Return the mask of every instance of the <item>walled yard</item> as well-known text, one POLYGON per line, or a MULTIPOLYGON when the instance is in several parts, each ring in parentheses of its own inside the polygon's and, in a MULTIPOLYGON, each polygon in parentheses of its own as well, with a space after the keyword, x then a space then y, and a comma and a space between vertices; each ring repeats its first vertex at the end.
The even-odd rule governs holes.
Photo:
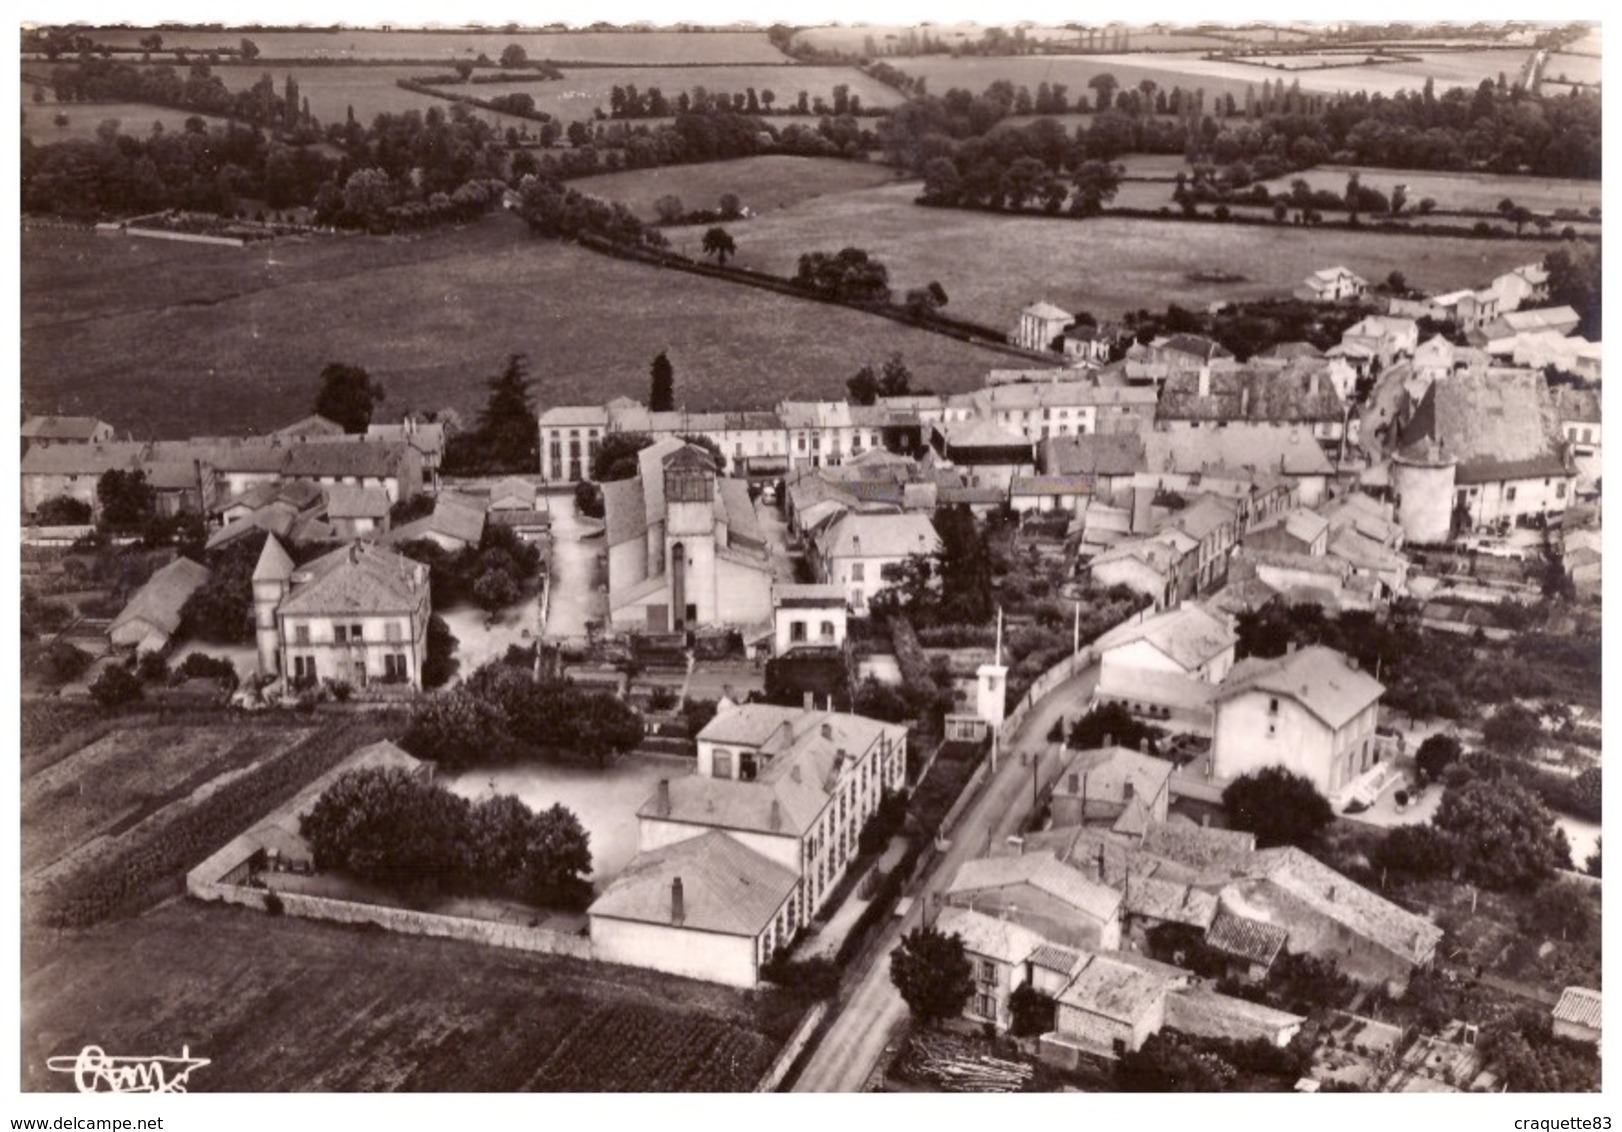
POLYGON ((137 917, 47 939, 24 935, 21 1086, 26 1090, 71 1091, 72 1079, 47 1072, 45 1061, 95 1043, 109 1050, 189 1050, 211 1062, 189 1081, 191 1091, 509 1091, 746 1090, 752 1088, 799 1017, 793 1006, 652 972, 287 918, 179 900, 137 917))

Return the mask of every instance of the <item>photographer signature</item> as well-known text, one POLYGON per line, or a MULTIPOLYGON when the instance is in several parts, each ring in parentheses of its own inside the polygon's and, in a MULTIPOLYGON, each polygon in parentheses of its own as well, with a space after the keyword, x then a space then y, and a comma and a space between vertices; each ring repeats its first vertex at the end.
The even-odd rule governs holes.
POLYGON ((185 1093, 189 1074, 211 1063, 208 1059, 192 1057, 187 1046, 183 1046, 180 1057, 130 1057, 110 1056, 99 1046, 89 1045, 74 1056, 54 1057, 47 1060, 47 1068, 54 1072, 73 1074, 78 1092, 149 1093, 185 1093))

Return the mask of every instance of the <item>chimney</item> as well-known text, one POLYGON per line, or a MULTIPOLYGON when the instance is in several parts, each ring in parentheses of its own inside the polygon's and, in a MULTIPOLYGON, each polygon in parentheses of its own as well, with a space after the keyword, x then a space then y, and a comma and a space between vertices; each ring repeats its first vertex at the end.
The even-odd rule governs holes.
POLYGON ((1210 397, 1210 384, 1211 374, 1209 364, 1201 364, 1198 373, 1198 395, 1202 398, 1210 397))
POLYGON ((1248 385, 1241 387, 1240 408, 1240 414, 1241 418, 1248 418, 1248 414, 1250 395, 1250 389, 1248 385))
POLYGON ((1327 889, 1327 901, 1334 902, 1336 898, 1336 888, 1334 885, 1330 885, 1327 889))
POLYGON ((1122 793, 1123 801, 1128 802, 1134 800, 1135 791, 1134 784, 1130 781, 1123 782, 1122 793))
POLYGON ((815 706, 814 699, 814 693, 808 690, 803 693, 802 709, 807 712, 813 711, 815 706))
MULTIPOLYGON (((831 722, 824 722, 821 726, 821 735, 824 740, 830 740, 833 738, 831 722)), ((839 752, 842 756, 843 751, 839 752)))
POLYGON ((778 798, 774 797, 771 802, 769 822, 769 826, 772 831, 776 832, 782 830, 782 815, 781 804, 778 798))
POLYGON ((784 720, 780 726, 780 738, 781 744, 785 747, 791 746, 793 739, 793 732, 792 725, 789 720, 784 720))
POLYGON ((656 812, 658 816, 667 816, 671 813, 670 783, 669 779, 660 779, 657 786, 656 799, 656 812))
POLYGON ((351 545, 349 557, 351 564, 358 564, 360 553, 360 544, 356 542, 351 545))
POLYGON ((1099 842, 1097 846, 1096 861, 1098 879, 1102 884, 1105 879, 1105 851, 1103 843, 1099 842))
POLYGON ((683 925, 685 917, 683 885, 680 876, 673 878, 671 886, 671 923, 675 926, 683 925))

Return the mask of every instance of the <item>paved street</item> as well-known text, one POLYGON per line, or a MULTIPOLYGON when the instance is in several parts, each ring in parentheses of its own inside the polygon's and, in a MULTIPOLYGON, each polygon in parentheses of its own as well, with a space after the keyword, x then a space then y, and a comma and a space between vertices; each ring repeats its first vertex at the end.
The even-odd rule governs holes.
POLYGON ((956 827, 949 848, 928 875, 905 921, 891 921, 860 981, 811 1056, 793 1088, 802 1092, 853 1092, 861 1089, 890 1039, 906 1018, 907 1008, 889 978, 889 955, 903 932, 915 926, 929 903, 929 894, 945 885, 964 861, 983 855, 989 844, 1015 831, 1031 812, 1033 770, 1020 756, 1036 753, 1041 786, 1046 786, 1060 770, 1056 747, 1045 738, 1059 716, 1073 718, 1081 714, 1097 683, 1099 671, 1095 665, 1062 684, 1036 705, 1018 732, 1007 737, 997 771, 956 827))
POLYGON ((545 632, 548 639, 585 637, 587 620, 604 618, 604 598, 600 590, 602 569, 598 556, 604 545, 601 534, 601 524, 578 517, 571 494, 554 494, 549 497, 552 522, 552 557, 550 604, 545 632), (586 534, 595 534, 596 538, 582 539, 586 534))

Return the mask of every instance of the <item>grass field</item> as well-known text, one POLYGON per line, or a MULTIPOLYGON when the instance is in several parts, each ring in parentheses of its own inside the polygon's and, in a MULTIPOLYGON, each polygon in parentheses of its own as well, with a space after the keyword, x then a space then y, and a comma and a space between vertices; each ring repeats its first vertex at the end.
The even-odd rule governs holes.
POLYGON ((1555 81, 1588 84, 1596 84, 1601 82, 1603 74, 1602 60, 1597 56, 1570 54, 1554 54, 1548 58, 1543 74, 1547 81, 1555 81))
MULTIPOLYGON (((1104 217, 1086 222, 910 206, 918 185, 902 184, 816 199, 737 228, 738 264, 775 272, 792 272, 801 251, 859 245, 887 265, 896 293, 938 280, 949 294, 948 312, 995 326, 1013 326, 1019 309, 1042 298, 1071 311, 1086 310, 1103 317, 1174 302, 1187 306, 1286 294, 1313 270, 1342 263, 1372 281, 1400 269, 1414 287, 1438 291, 1484 282, 1504 269, 1543 256, 1544 243, 1408 237, 1362 232, 1245 227, 1104 217), (1211 269, 1241 272, 1250 282, 1224 285, 1186 282, 1185 272, 1211 269)), ((699 229, 672 230, 673 243, 698 245, 699 229)))
POLYGON ((48 1072, 45 1060, 95 1043, 107 1050, 176 1053, 184 1046, 212 1063, 191 1077, 190 1091, 428 1091, 501 1092, 554 1089, 749 1089, 764 1071, 795 1017, 738 992, 652 972, 265 915, 243 909, 177 900, 136 918, 70 934, 23 938, 20 1085, 26 1091, 72 1091, 72 1077, 48 1072))
MULTIPOLYGON (((238 47, 245 34, 266 58, 334 59, 355 61, 434 58, 475 60, 481 52, 495 61, 508 44, 518 43, 532 59, 602 63, 771 63, 784 61, 784 56, 771 44, 764 31, 686 32, 664 31, 618 32, 509 33, 498 30, 456 31, 392 31, 347 28, 331 31, 220 31, 162 32, 164 49, 183 48, 195 51, 238 47)), ((110 46, 137 47, 144 31, 138 28, 109 28, 92 32, 97 42, 110 46)))
MULTIPOLYGON (((367 367, 388 391, 382 414, 455 407, 470 419, 484 405, 485 385, 512 351, 529 354, 538 404, 600 403, 617 395, 646 397, 650 359, 665 349, 675 365, 677 402, 693 409, 766 407, 785 397, 842 396, 849 375, 899 350, 921 384, 944 392, 974 387, 1004 356, 858 312, 619 261, 559 243, 532 239, 516 218, 502 213, 466 229, 410 238, 349 237, 280 243, 269 249, 227 249, 48 230, 24 231, 21 240, 23 392, 30 412, 91 412, 140 437, 267 432, 310 411, 323 366, 337 359, 367 367)), ((833 235, 810 236, 803 251, 828 246, 833 235)), ((736 227, 740 245, 747 246, 753 221, 736 227)))
MULTIPOLYGON (((1507 197, 1537 213, 1551 213, 1560 208, 1575 209, 1583 213, 1602 203, 1602 187, 1599 181, 1513 176, 1486 173, 1375 169, 1359 169, 1361 183, 1388 196, 1397 184, 1407 184, 1408 212, 1424 197, 1434 198, 1441 209, 1495 211, 1500 201, 1507 197)), ((1294 179, 1305 179, 1314 188, 1343 192, 1352 167, 1322 166, 1264 183, 1271 192, 1287 192, 1294 179)))
POLYGON ((571 186, 586 193, 623 203, 643 219, 657 219, 655 201, 667 194, 675 194, 688 209, 715 208, 722 193, 735 192, 744 206, 759 215, 797 205, 813 198, 886 184, 895 179, 894 171, 880 164, 814 158, 773 155, 722 162, 662 167, 603 175, 572 181, 571 186))
MULTIPOLYGON (((149 137, 154 122, 161 122, 166 131, 177 133, 183 131, 186 118, 197 116, 185 111, 139 103, 59 104, 52 97, 42 104, 32 102, 32 85, 25 83, 22 88, 22 136, 40 145, 69 141, 94 140, 100 123, 109 119, 118 120, 121 134, 139 138, 149 137), (57 125, 56 118, 65 114, 69 120, 66 125, 57 125)), ((212 123, 223 125, 225 120, 201 116, 212 123)))
POLYGON ((120 728, 24 781, 21 794, 23 843, 22 864, 25 875, 50 863, 88 839, 130 827, 213 777, 295 744, 313 735, 312 729, 246 729, 238 727, 194 727, 120 728))

